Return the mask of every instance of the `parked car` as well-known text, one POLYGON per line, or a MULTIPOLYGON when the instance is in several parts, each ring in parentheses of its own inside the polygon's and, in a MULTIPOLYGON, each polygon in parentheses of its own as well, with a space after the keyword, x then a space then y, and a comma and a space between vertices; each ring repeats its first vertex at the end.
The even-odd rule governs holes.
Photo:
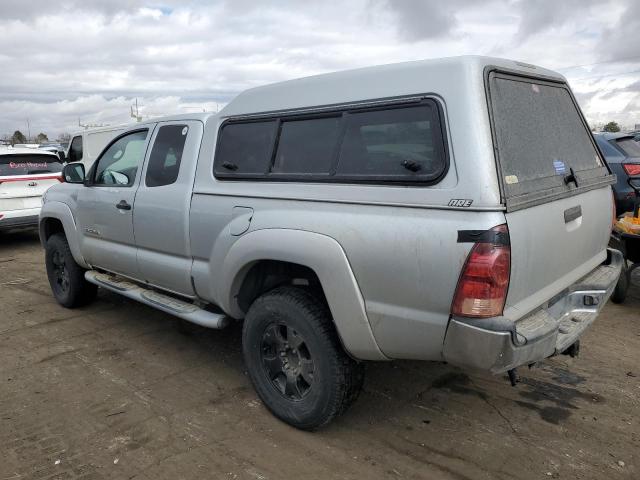
POLYGON ((66 149, 61 144, 55 143, 49 143, 45 144, 40 144, 38 148, 41 150, 49 151, 57 155, 60 159, 62 163, 66 163, 66 149))
POLYGON ((628 182, 630 176, 640 176, 640 144, 634 140, 633 136, 623 133, 611 133, 603 132, 594 134, 597 144, 600 148, 609 167, 616 176, 617 180, 613 188, 615 198, 616 210, 616 215, 621 215, 626 212, 631 212, 634 206, 635 192, 628 182))
POLYGON ((97 157, 111 140, 124 131, 128 127, 122 126, 114 126, 86 129, 73 134, 65 152, 65 157, 68 162, 82 162, 88 170, 97 157))
POLYGON ((68 164, 64 170, 65 183, 48 190, 40 219, 41 240, 46 252, 46 267, 53 294, 61 305, 72 308, 92 300, 98 286, 201 325, 220 329, 233 319, 243 321, 243 352, 249 375, 262 401, 277 417, 300 429, 313 429, 326 424, 356 399, 363 383, 363 361, 401 359, 442 361, 495 373, 509 372, 559 353, 577 354, 579 339, 609 298, 621 269, 622 255, 607 247, 612 221, 612 176, 601 157, 566 80, 558 73, 523 63, 484 57, 464 57, 375 67, 301 79, 249 90, 236 97, 220 114, 185 114, 136 124, 114 138, 86 174, 83 164, 68 164))
POLYGON ((13 228, 38 225, 38 216, 42 202, 41 198, 43 194, 51 185, 58 184, 61 180, 62 163, 55 154, 37 149, 27 148, 14 148, 0 147, 0 231, 13 228))

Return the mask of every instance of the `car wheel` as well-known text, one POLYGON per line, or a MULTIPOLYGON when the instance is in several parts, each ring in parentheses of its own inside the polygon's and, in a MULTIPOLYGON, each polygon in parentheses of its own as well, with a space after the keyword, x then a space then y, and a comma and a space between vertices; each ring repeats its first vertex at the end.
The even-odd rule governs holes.
POLYGON ((309 292, 300 288, 290 287, 280 287, 259 297, 251 306, 244 321, 243 332, 243 353, 250 377, 259 396, 268 409, 278 418, 299 429, 312 430, 323 426, 342 413, 356 400, 363 385, 364 373, 363 365, 349 357, 342 348, 327 305, 309 292))
POLYGON ((55 299, 64 307, 72 308, 87 304, 95 299, 97 292, 97 286, 86 281, 84 276, 85 270, 75 262, 65 236, 61 234, 54 234, 47 241, 45 249, 45 261, 48 279, 55 299))

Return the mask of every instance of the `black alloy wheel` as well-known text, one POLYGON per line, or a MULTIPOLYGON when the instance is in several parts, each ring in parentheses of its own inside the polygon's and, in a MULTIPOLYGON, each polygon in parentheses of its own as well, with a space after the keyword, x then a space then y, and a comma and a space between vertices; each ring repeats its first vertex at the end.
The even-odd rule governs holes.
POLYGON ((315 366, 309 350, 303 337, 293 328, 282 324, 272 323, 264 331, 262 339, 262 362, 268 377, 276 390, 286 397, 293 400, 301 400, 313 388, 315 366))

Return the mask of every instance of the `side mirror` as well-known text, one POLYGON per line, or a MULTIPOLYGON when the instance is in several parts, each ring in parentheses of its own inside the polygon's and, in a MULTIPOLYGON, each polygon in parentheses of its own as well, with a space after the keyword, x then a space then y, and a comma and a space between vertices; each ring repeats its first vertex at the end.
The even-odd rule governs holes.
POLYGON ((85 169, 84 164, 80 163, 69 163, 63 167, 62 173, 64 181, 67 183, 71 183, 75 184, 84 183, 85 177, 85 169))

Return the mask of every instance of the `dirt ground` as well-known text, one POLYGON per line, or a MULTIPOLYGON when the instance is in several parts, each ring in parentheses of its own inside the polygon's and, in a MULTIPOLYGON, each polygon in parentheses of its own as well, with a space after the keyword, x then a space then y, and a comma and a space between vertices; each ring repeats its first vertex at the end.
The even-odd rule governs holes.
POLYGON ((94 305, 73 312, 57 305, 51 296, 43 265, 43 253, 34 232, 0 234, 0 479, 290 479, 343 479, 410 478, 447 479, 640 478, 640 288, 634 287, 624 306, 609 304, 583 340, 580 358, 559 357, 546 361, 539 368, 521 370, 521 383, 513 389, 503 377, 466 372, 443 364, 410 362, 368 364, 364 392, 352 409, 327 428, 315 433, 300 432, 278 421, 265 410, 252 388, 242 362, 238 325, 219 332, 188 325, 145 306, 103 291, 94 305))

